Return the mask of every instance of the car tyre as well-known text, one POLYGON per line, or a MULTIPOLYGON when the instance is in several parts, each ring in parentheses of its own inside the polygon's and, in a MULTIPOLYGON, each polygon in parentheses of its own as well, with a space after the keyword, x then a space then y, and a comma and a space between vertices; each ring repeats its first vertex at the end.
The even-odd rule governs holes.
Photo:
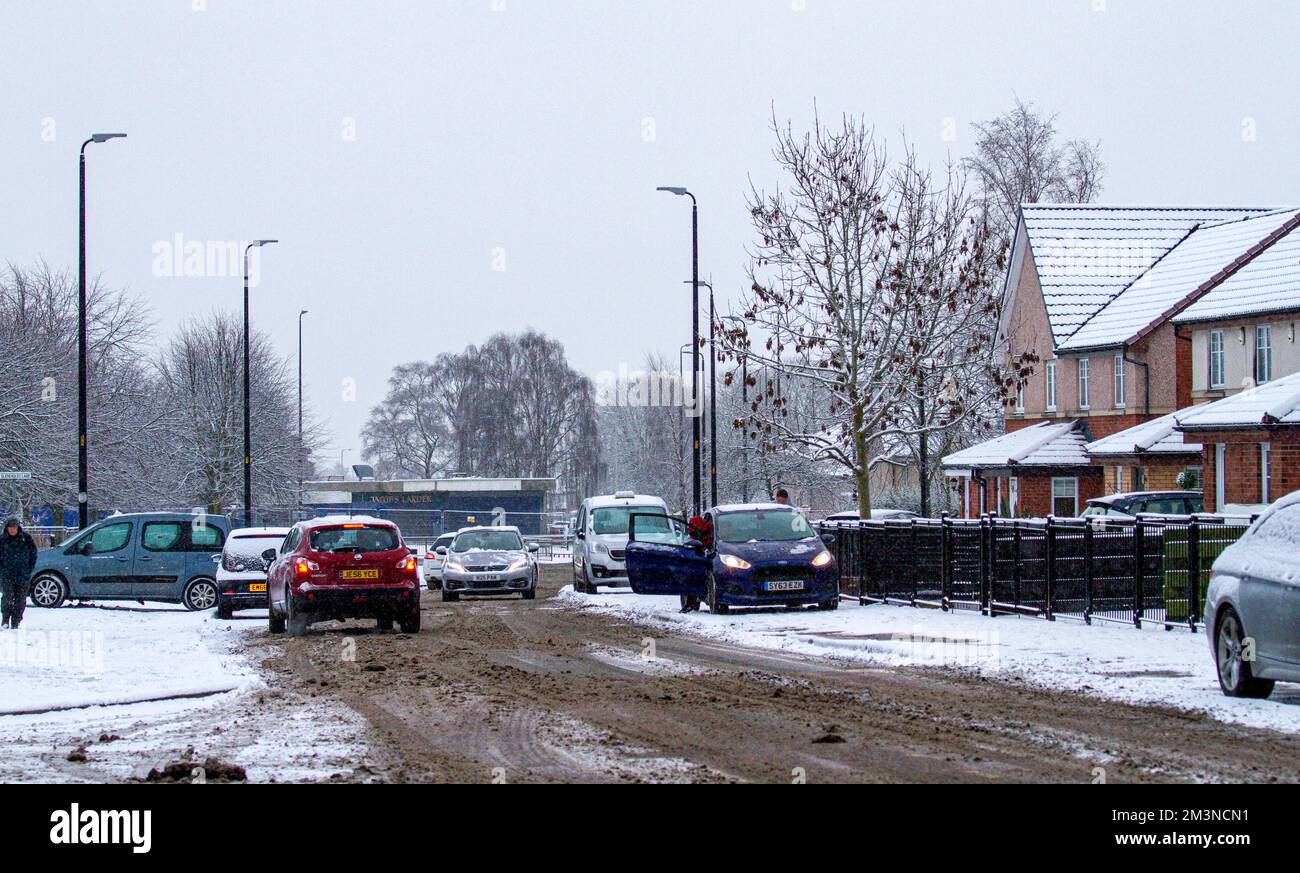
POLYGON ((521 593, 523 600, 535 600, 536 592, 535 588, 531 588, 526 590, 521 593))
POLYGON ((454 603, 460 601, 459 593, 448 591, 444 589, 441 596, 442 602, 454 603))
POLYGON ((394 626, 394 621, 390 618, 381 618, 377 620, 377 630, 384 632, 392 631, 394 626))
POLYGON ((400 629, 402 633, 414 635, 419 633, 421 628, 421 613, 417 606, 400 621, 400 629))
POLYGON ((34 604, 41 608, 59 608, 67 601, 69 592, 67 582, 57 575, 52 573, 46 573, 37 576, 33 581, 29 594, 34 604))
POLYGON ((681 606, 681 612, 685 613, 698 612, 701 606, 701 601, 698 596, 690 595, 680 595, 679 598, 681 606))
POLYGON ((707 582, 707 592, 706 601, 711 613, 719 615, 725 615, 729 614, 730 609, 728 605, 722 602, 720 593, 718 590, 714 574, 710 571, 707 582))
POLYGON ((1215 650, 1217 671, 1221 688, 1224 694, 1230 697, 1260 699, 1269 698, 1276 684, 1273 680, 1258 679, 1253 676, 1250 663, 1242 658, 1242 649, 1246 635, 1243 624, 1235 610, 1229 607, 1224 610, 1219 619, 1215 636, 1215 650))
POLYGON ((305 637, 309 624, 307 616, 301 614, 294 608, 292 595, 286 595, 286 629, 289 637, 305 637))
POLYGON ((818 609, 825 611, 833 611, 838 609, 840 604, 840 600, 837 596, 836 598, 818 603, 818 609))
POLYGON ((211 609, 218 604, 219 598, 217 586, 214 580, 206 577, 201 577, 193 580, 187 585, 183 593, 182 602, 186 609, 190 611, 202 611, 211 609))

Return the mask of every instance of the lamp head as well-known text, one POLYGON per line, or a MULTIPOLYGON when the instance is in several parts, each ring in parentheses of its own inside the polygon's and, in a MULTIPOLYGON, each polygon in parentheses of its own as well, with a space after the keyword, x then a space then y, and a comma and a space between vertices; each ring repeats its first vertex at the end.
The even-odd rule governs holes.
POLYGON ((102 143, 111 139, 128 137, 126 133, 97 133, 91 135, 90 140, 95 143, 102 143))
POLYGON ((681 187, 661 186, 656 189, 657 191, 671 193, 677 196, 685 196, 689 193, 687 188, 681 187))

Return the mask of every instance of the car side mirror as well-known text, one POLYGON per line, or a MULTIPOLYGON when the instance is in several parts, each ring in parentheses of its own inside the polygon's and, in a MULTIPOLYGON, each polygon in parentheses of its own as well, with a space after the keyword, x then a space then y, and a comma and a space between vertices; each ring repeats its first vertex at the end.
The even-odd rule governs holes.
POLYGON ((698 554, 702 554, 705 549, 703 542, 697 539, 688 539, 684 545, 684 547, 697 553, 698 554))
POLYGON ((278 555, 277 550, 273 549, 268 549, 262 553, 262 558, 267 568, 269 568, 275 561, 278 555))
POLYGON ((823 534, 821 538, 824 544, 834 544, 836 540, 835 536, 831 534, 823 534))
POLYGON ((92 554, 94 550, 93 542, 86 542, 78 548, 78 553, 84 556, 88 556, 92 554))
POLYGON ((529 543, 527 549, 530 553, 536 553, 540 551, 540 545, 536 543, 529 543))
POLYGON ((436 548, 435 553, 436 554, 444 557, 448 554, 448 550, 446 546, 441 546, 436 548))
POLYGON ((577 540, 585 540, 585 533, 579 530, 575 535, 577 540))

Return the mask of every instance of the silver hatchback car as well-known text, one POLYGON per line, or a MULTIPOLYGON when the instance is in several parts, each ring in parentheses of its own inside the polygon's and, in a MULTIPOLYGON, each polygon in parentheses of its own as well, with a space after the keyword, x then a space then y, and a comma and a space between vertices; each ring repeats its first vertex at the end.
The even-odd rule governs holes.
POLYGON ((538 573, 536 554, 538 547, 535 543, 526 546, 517 527, 474 527, 460 530, 451 545, 437 548, 437 552, 445 557, 441 578, 442 600, 453 603, 463 595, 493 596, 519 594, 527 601, 535 598, 538 573))
POLYGON ((1265 698, 1272 693, 1276 681, 1300 682, 1300 491, 1277 502, 1255 522, 1239 541, 1228 547, 1214 563, 1207 592, 1206 628, 1223 692, 1230 697, 1265 698))

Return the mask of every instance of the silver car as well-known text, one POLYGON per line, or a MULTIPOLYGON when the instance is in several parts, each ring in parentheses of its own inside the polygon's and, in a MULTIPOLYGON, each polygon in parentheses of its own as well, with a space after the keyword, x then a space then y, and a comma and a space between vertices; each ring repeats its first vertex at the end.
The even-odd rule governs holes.
POLYGON ((1274 504, 1237 542, 1227 548, 1214 563, 1207 592, 1206 627, 1221 686, 1228 697, 1266 698, 1272 693, 1276 681, 1300 682, 1300 491, 1274 504))
POLYGON ((525 544, 518 529, 514 527, 475 527, 460 530, 449 547, 441 547, 436 550, 446 558, 441 575, 442 600, 448 602, 456 602, 462 594, 492 596, 519 594, 527 601, 535 598, 538 570, 536 556, 537 544, 525 544))

